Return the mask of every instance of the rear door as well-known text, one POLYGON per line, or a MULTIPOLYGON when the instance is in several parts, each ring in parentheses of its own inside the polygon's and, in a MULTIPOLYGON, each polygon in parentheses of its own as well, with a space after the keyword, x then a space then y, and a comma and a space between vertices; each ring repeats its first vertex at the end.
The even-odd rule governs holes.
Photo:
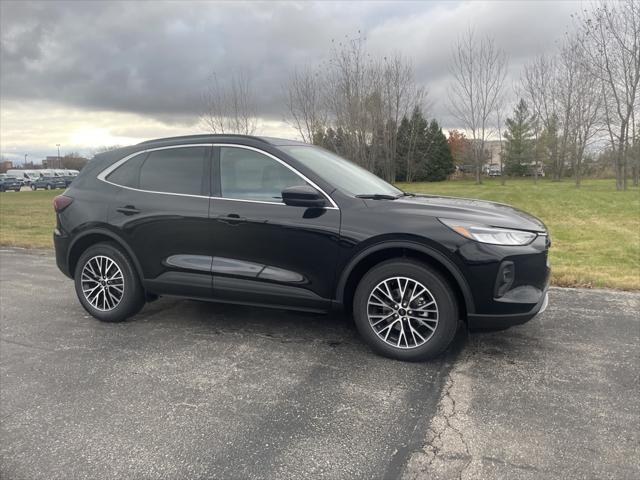
POLYGON ((141 265, 146 288, 157 293, 209 298, 212 292, 210 239, 211 241, 208 214, 210 189, 211 149, 210 145, 188 145, 153 149, 133 156, 105 175, 104 180, 121 187, 115 200, 110 206, 109 221, 132 248, 141 265))
POLYGON ((309 208, 284 205, 281 196, 282 189, 289 186, 309 184, 309 181, 275 156, 251 147, 236 145, 215 146, 213 176, 214 196, 211 200, 210 212, 212 223, 211 249, 214 253, 212 266, 215 298, 226 301, 248 303, 279 305, 304 309, 323 310, 329 307, 334 289, 334 274, 337 256, 340 224, 340 211, 326 194, 327 208, 309 208))

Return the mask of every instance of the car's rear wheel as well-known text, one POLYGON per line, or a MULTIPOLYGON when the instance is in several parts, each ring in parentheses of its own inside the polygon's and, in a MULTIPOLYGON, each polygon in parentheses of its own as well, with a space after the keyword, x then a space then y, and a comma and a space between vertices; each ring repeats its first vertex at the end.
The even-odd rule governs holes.
POLYGON ((354 300, 354 319, 360 333, 374 351, 382 355, 402 360, 417 361, 432 358, 442 353, 452 341, 458 328, 458 309, 455 295, 448 283, 440 274, 421 262, 405 259, 393 259, 378 265, 365 274, 356 290, 354 300))
POLYGON ((99 320, 107 322, 120 322, 136 314, 143 306, 145 302, 144 292, 133 264, 125 252, 112 243, 99 243, 87 249, 81 256, 76 265, 74 276, 76 292, 80 302, 87 312, 99 320))

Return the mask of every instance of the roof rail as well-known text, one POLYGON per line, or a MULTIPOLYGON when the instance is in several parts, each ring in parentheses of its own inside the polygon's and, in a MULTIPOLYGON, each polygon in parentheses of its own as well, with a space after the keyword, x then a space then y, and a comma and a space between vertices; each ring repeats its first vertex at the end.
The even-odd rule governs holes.
POLYGON ((196 135, 191 135, 168 137, 161 138, 144 141, 139 143, 138 145, 142 145, 154 143, 167 141, 182 140, 207 139, 226 138, 242 138, 254 140, 259 141, 263 143, 270 143, 263 138, 255 136, 250 135, 234 134, 194 134, 196 135))

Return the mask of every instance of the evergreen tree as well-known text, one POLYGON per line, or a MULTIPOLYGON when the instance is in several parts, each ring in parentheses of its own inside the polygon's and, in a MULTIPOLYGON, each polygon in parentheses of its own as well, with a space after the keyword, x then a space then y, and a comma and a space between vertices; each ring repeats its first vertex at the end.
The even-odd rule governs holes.
POLYGON ((508 175, 522 176, 527 173, 535 159, 535 144, 533 136, 534 119, 524 99, 521 99, 514 110, 513 117, 506 120, 507 129, 504 134, 505 140, 505 150, 504 173, 508 175))
POLYGON ((419 171, 422 160, 426 153, 426 131, 428 124, 421 111, 417 106, 413 111, 410 119, 404 117, 401 122, 398 130, 397 147, 396 178, 400 181, 418 181, 421 175, 419 171))
POLYGON ((440 181, 445 180, 455 171, 454 161, 448 141, 437 121, 433 119, 424 132, 424 138, 422 145, 418 173, 415 180, 422 181, 440 181))

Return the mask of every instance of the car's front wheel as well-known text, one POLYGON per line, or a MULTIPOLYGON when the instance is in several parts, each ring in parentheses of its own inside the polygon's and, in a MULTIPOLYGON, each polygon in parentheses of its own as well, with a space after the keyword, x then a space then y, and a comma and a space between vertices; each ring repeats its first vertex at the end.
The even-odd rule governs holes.
POLYGON ((145 302, 144 291, 132 262, 126 254, 118 247, 111 243, 99 243, 87 249, 81 256, 75 268, 74 277, 76 292, 80 302, 87 312, 99 320, 107 322, 120 322, 136 314, 143 306, 145 302))
POLYGON ((37 190, 37 186, 35 185, 31 185, 31 187, 32 191, 36 191, 37 190))
POLYGON ((354 300, 354 320, 360 333, 374 351, 382 355, 402 360, 417 361, 432 358, 442 353, 449 345, 454 337, 458 327, 459 314, 455 295, 448 283, 439 273, 423 263, 407 259, 393 259, 377 265, 364 275, 356 290, 354 300))

